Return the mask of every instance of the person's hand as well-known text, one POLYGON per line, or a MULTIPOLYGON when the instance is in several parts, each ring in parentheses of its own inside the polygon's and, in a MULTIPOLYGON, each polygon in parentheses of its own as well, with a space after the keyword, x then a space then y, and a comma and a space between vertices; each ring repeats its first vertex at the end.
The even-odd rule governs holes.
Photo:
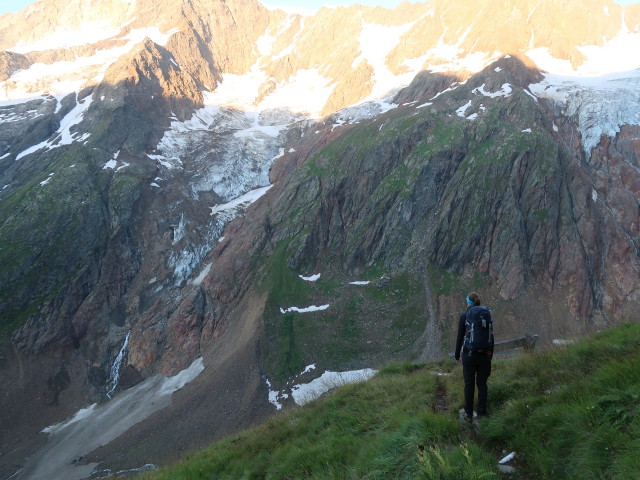
POLYGON ((463 363, 461 362, 463 361, 459 358, 455 359, 455 361, 459 364, 463 363))

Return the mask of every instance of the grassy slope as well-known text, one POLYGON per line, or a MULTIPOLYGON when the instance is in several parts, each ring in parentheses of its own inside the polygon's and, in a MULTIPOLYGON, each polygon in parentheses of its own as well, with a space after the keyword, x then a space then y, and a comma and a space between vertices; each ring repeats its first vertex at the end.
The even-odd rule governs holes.
POLYGON ((496 469, 497 460, 506 452, 517 451, 514 463, 518 471, 510 478, 625 479, 637 478, 640 471, 640 418, 637 414, 640 398, 640 324, 628 324, 603 333, 574 345, 515 357, 496 359, 490 383, 490 417, 483 420, 480 434, 460 428, 456 413, 462 402, 461 370, 452 362, 425 365, 411 364, 391 365, 365 384, 347 386, 312 403, 276 416, 258 428, 239 434, 197 453, 188 455, 182 463, 145 475, 145 479, 240 479, 247 478, 293 479, 304 478, 387 479, 391 478, 460 479, 501 478, 496 469), (433 372, 452 373, 447 376, 435 376, 433 372))
POLYGON ((264 318, 265 330, 265 340, 262 346, 265 362, 265 373, 271 382, 283 382, 299 373, 309 364, 318 363, 328 369, 363 368, 382 363, 379 357, 408 358, 408 351, 424 329, 424 315, 421 310, 424 303, 420 281, 407 273, 390 277, 387 286, 377 287, 374 281, 368 285, 349 285, 349 280, 380 280, 380 273, 372 269, 370 274, 355 278, 346 278, 322 268, 322 278, 314 282, 305 282, 287 266, 288 245, 285 241, 280 243, 270 258, 263 283, 267 296, 264 318), (281 313, 281 308, 286 309, 292 306, 306 307, 312 305, 331 305, 327 310, 310 313, 281 313))

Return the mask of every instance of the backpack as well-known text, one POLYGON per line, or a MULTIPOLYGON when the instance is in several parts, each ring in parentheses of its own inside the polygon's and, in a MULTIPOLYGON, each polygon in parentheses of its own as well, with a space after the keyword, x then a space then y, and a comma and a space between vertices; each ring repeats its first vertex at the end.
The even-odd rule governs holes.
POLYGON ((492 348, 493 338, 493 324, 490 310, 484 306, 475 306, 468 309, 466 316, 465 324, 466 328, 464 342, 464 346, 470 353, 488 351, 492 348))

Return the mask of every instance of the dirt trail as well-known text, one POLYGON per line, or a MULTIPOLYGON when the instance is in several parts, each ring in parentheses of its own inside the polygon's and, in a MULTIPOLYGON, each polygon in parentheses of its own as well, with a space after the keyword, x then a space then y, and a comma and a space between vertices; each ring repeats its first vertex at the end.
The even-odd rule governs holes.
POLYGON ((420 271, 424 287, 425 306, 426 318, 426 326, 424 331, 420 338, 416 342, 418 346, 424 346, 418 358, 419 361, 424 362, 437 360, 443 357, 441 349, 441 335, 438 326, 438 320, 432 294, 432 290, 428 273, 424 261, 421 260, 420 271))
POLYGON ((431 407, 434 412, 441 413, 445 413, 449 412, 449 401, 446 386, 442 379, 438 376, 436 376, 436 385, 435 396, 433 401, 431 407))

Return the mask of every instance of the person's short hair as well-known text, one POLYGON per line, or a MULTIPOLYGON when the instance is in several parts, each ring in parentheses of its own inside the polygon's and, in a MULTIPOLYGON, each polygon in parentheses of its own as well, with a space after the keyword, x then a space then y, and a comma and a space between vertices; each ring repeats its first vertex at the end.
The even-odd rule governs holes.
POLYGON ((471 292, 468 294, 468 298, 477 306, 478 305, 480 305, 481 301, 479 294, 476 292, 471 292))

